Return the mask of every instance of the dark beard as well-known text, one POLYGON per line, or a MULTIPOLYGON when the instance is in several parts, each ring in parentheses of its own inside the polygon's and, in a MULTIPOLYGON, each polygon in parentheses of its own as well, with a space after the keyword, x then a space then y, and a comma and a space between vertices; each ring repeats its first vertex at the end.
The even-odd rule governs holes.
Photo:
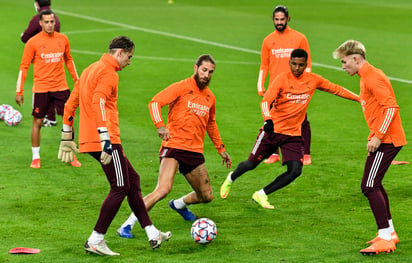
POLYGON ((283 27, 283 24, 279 30, 278 28, 275 24, 275 28, 277 31, 282 33, 282 32, 286 29, 287 25, 286 23, 283 27))
POLYGON ((199 76, 198 74, 195 74, 194 78, 198 87, 200 88, 198 89, 203 89, 208 86, 209 82, 210 84, 210 78, 209 81, 206 83, 204 83, 200 81, 199 76))

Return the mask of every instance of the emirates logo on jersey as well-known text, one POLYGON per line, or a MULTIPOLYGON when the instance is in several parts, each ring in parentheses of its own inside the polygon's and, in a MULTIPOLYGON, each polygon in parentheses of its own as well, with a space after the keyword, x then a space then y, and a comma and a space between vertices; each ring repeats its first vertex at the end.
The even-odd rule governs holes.
POLYGON ((40 56, 43 61, 44 59, 44 63, 48 64, 51 63, 57 63, 61 61, 63 56, 63 52, 59 52, 55 53, 41 53, 40 56))
POLYGON ((272 54, 273 55, 277 58, 290 58, 290 55, 293 50, 293 48, 280 48, 276 49, 273 49, 271 50, 272 54))
POLYGON ((289 103, 294 104, 305 104, 307 103, 309 98, 310 98, 310 95, 306 94, 296 94, 288 93, 287 92, 286 97, 289 101, 289 103))
POLYGON ((190 110, 190 112, 202 117, 207 116, 205 115, 209 113, 209 107, 201 104, 189 101, 187 105, 190 110))

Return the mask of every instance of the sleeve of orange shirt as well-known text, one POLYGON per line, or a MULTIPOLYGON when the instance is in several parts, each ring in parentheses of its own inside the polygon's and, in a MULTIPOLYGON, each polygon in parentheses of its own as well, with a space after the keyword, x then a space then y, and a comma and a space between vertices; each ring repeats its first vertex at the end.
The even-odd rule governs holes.
POLYGON ((373 93, 374 97, 383 108, 384 112, 375 116, 379 119, 377 121, 379 129, 371 132, 375 132, 375 136, 382 140, 394 118, 399 111, 399 107, 396 102, 394 95, 387 83, 385 83, 382 79, 376 78, 370 79, 374 82, 367 83, 369 87, 374 87, 370 91, 373 93))
POLYGON ((114 71, 113 74, 109 74, 109 72, 105 72, 99 76, 97 85, 94 91, 92 101, 92 106, 93 118, 96 122, 96 127, 107 127, 106 120, 107 122, 107 117, 105 108, 105 104, 107 99, 112 93, 112 87, 117 87, 118 81, 118 76, 114 71))
POLYGON ((180 82, 172 84, 165 89, 156 94, 149 103, 149 109, 152 120, 156 127, 157 128, 161 127, 165 125, 164 121, 162 117, 161 110, 162 107, 171 103, 175 100, 180 96, 181 89, 180 82))
POLYGON ((261 102, 261 110, 263 117, 264 121, 271 119, 272 119, 270 112, 270 108, 272 103, 274 102, 280 91, 280 87, 282 87, 285 78, 279 76, 280 76, 284 75, 282 74, 275 78, 276 81, 273 81, 264 96, 261 102))
POLYGON ((258 79, 257 85, 258 93, 260 96, 264 96, 265 90, 264 83, 265 83, 269 68, 270 55, 270 51, 266 46, 265 41, 263 41, 261 49, 261 61, 258 79))
POLYGON ((71 93, 69 98, 68 99, 65 104, 63 119, 63 124, 70 125, 68 126, 73 126, 74 116, 75 118, 75 113, 79 105, 79 81, 77 80, 71 93))
POLYGON ((210 110, 210 114, 208 123, 206 128, 209 138, 210 138, 219 154, 225 151, 225 147, 220 136, 218 128, 216 123, 215 114, 215 106, 213 106, 210 110))
POLYGON ((66 41, 66 47, 64 57, 65 64, 67 69, 72 77, 73 81, 76 81, 79 77, 75 66, 74 61, 71 55, 69 41, 67 37, 65 37, 66 41))
POLYGON ((35 52, 34 46, 30 43, 32 42, 30 40, 25 46, 20 67, 16 88, 16 95, 23 95, 24 89, 24 83, 27 76, 28 70, 34 58, 35 52))
POLYGON ((318 78, 318 87, 317 89, 331 93, 340 97, 355 101, 360 102, 360 99, 358 95, 346 89, 341 86, 331 82, 328 80, 316 74, 311 74, 315 77, 318 78))

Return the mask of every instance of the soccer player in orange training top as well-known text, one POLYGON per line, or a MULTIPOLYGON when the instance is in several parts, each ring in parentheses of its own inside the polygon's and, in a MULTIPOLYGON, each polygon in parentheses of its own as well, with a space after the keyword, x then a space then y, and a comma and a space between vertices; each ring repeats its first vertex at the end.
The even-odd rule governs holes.
MULTIPOLYGON (((16 87, 16 94, 15 101, 20 106, 24 103, 23 91, 24 83, 31 63, 33 63, 33 112, 32 110, 33 119, 31 135, 32 151, 32 168, 40 168, 40 145, 41 135, 40 131, 43 123, 43 120, 50 105, 53 101, 57 110, 57 114, 63 115, 64 105, 70 94, 70 90, 66 81, 66 76, 64 66, 65 65, 74 81, 76 82, 78 77, 74 63, 70 51, 70 45, 67 36, 55 31, 55 18, 54 13, 49 9, 45 9, 39 14, 42 31, 30 39, 25 46, 16 87)), ((75 157, 71 163, 75 167, 81 166, 80 162, 75 157)))
POLYGON ((99 61, 92 64, 84 70, 65 106, 63 121, 62 139, 58 156, 63 162, 69 162, 73 158, 73 154, 77 149, 73 139, 72 127, 76 109, 80 106, 79 141, 79 151, 88 153, 100 163, 110 184, 110 191, 101 207, 99 217, 92 233, 84 245, 86 251, 102 255, 114 256, 120 254, 110 250, 105 243, 104 236, 107 230, 118 211, 126 195, 132 211, 138 216, 142 228, 144 228, 149 239, 149 244, 153 249, 159 247, 161 243, 171 238, 171 232, 162 233, 153 225, 147 212, 141 193, 139 174, 135 171, 125 154, 121 145, 117 104, 118 92, 118 72, 130 64, 134 51, 135 46, 132 40, 124 36, 113 38, 109 45, 109 51, 101 57, 99 61))
MULTIPOLYGON (((25 31, 21 35, 21 39, 23 43, 27 43, 27 41, 38 33, 42 31, 40 24, 39 25, 40 18, 39 14, 41 11, 50 9, 51 4, 51 0, 34 0, 35 9, 38 14, 33 17, 30 21, 28 26, 25 31)), ((52 101, 45 117, 43 121, 43 126, 46 127, 56 126, 56 122, 55 109, 54 102, 52 101)), ((60 22, 58 16, 54 13, 55 23, 55 31, 60 33, 60 22)))
POLYGON ((360 76, 360 96, 363 113, 370 132, 366 149, 368 153, 366 160, 361 186, 363 194, 368 198, 371 209, 376 221, 378 232, 378 236, 367 242, 371 246, 360 251, 362 254, 373 255, 382 252, 387 252, 394 251, 399 240, 392 221, 388 196, 382 184, 382 180, 392 161, 401 149, 403 145, 406 145, 406 140, 394 92, 390 82, 386 75, 380 70, 372 66, 366 59, 366 50, 363 44, 358 41, 352 40, 348 40, 339 46, 333 53, 334 57, 341 60, 342 67, 348 74, 352 76, 356 74, 360 76))
POLYGON ((222 185, 220 194, 222 198, 227 198, 229 194, 233 182, 239 177, 247 171, 255 169, 259 164, 279 147, 281 148, 283 155, 282 164, 287 166, 287 171, 279 176, 272 182, 263 188, 253 194, 252 199, 264 208, 271 209, 275 207, 269 203, 267 195, 286 186, 296 179, 302 173, 302 165, 303 153, 301 131, 301 124, 304 120, 308 105, 316 89, 319 89, 350 100, 359 101, 359 97, 350 91, 336 84, 332 83, 319 75, 305 71, 307 64, 308 53, 302 49, 296 49, 292 51, 289 64, 290 71, 279 74, 270 84, 269 88, 261 102, 261 109, 264 120, 264 125, 259 134, 248 159, 240 163, 233 172, 229 173, 226 179, 222 185))
MULTIPOLYGON (((186 79, 171 85, 153 97, 149 105, 150 114, 157 129, 158 135, 163 141, 160 151, 160 165, 158 183, 154 191, 143 198, 149 212, 157 202, 166 197, 172 188, 175 175, 178 169, 184 176, 194 191, 176 200, 171 200, 169 204, 170 208, 178 212, 185 220, 192 221, 197 218, 187 207, 187 205, 212 202, 213 196, 209 176, 204 163, 203 149, 205 133, 207 132, 217 151, 222 156, 222 164, 226 164, 227 168, 231 168, 231 159, 226 151, 221 139, 215 119, 215 96, 208 87, 210 81, 215 70, 215 61, 211 55, 200 55, 194 66, 194 75, 186 79), (166 127, 161 114, 161 108, 167 105, 169 109, 166 127)), ((133 238, 131 231, 137 220, 133 212, 130 216, 118 230, 120 237, 133 238)))
MULTIPOLYGON (((282 5, 279 5, 274 8, 272 19, 275 27, 275 31, 268 35, 263 41, 261 49, 261 62, 257 86, 259 96, 264 96, 265 90, 264 86, 267 74, 269 73, 269 83, 273 81, 280 73, 289 71, 289 61, 292 50, 300 48, 305 50, 308 54, 308 58, 306 71, 311 73, 311 61, 309 45, 307 39, 304 34, 292 29, 288 25, 290 18, 288 8, 282 5)), ((303 164, 307 165, 311 164, 310 148, 311 140, 311 131, 310 124, 305 114, 305 118, 302 124, 302 135, 304 143, 304 155, 303 164)), ((274 163, 280 160, 278 148, 264 163, 274 163)))

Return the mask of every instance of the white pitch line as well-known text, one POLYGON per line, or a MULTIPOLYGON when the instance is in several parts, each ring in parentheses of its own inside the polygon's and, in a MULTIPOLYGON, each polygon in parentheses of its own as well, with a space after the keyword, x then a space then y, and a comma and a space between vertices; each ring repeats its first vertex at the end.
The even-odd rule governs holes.
MULTIPOLYGON (((73 13, 61 10, 55 10, 58 14, 62 14, 87 20, 124 28, 139 31, 170 37, 178 39, 181 39, 199 43, 206 44, 223 48, 245 52, 260 55, 260 51, 258 51, 220 43, 187 36, 170 33, 141 27, 126 24, 108 20, 89 16, 85 15, 81 15, 77 13, 73 13)), ((342 69, 339 67, 318 63, 313 62, 311 63, 315 66, 341 71, 342 69)), ((389 79, 395 81, 403 83, 412 84, 412 80, 410 80, 393 77, 388 76, 389 79)))
MULTIPOLYGON (((143 56, 137 55, 133 55, 132 59, 156 60, 154 61, 168 61, 189 62, 193 62, 194 64, 195 60, 194 59, 184 58, 163 57, 143 56)), ((241 64, 250 65, 259 65, 259 63, 257 62, 234 61, 223 61, 217 60, 218 63, 227 64, 233 64, 237 65, 241 64)), ((74 53, 92 55, 101 56, 101 53, 93 51, 88 51, 73 49, 71 49, 71 52, 74 53)))
POLYGON ((82 34, 97 33, 104 32, 119 31, 120 29, 124 30, 123 28, 115 27, 117 28, 100 29, 83 30, 71 31, 64 31, 65 36, 66 35, 75 34, 82 34))

